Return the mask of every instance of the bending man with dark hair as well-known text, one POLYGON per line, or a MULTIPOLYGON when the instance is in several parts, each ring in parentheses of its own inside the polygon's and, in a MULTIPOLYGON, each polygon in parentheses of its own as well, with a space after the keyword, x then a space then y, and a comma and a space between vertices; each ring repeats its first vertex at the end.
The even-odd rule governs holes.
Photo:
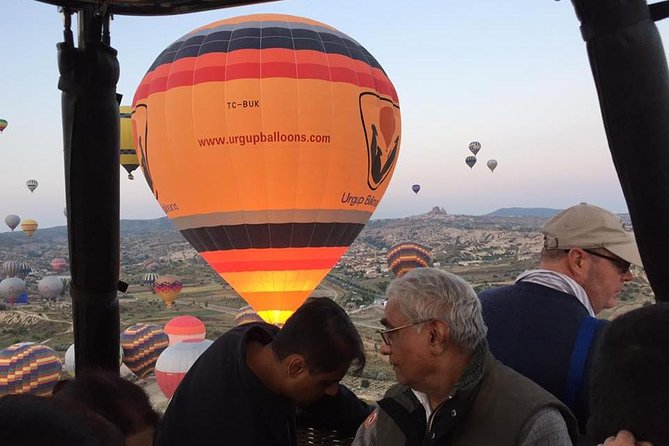
POLYGON ((339 383, 354 361, 359 371, 365 364, 363 345, 358 333, 343 309, 328 298, 307 300, 286 322, 282 329, 262 322, 247 324, 231 329, 216 340, 195 363, 179 386, 163 418, 156 442, 158 446, 194 444, 199 445, 218 444, 291 446, 296 444, 296 408, 318 405, 318 413, 329 414, 332 428, 347 430, 351 435, 371 410, 339 383))
POLYGON ((666 417, 669 412, 669 358, 667 347, 669 343, 669 303, 659 303, 632 311, 613 320, 604 334, 596 352, 591 374, 590 389, 590 402, 592 414, 587 426, 587 434, 592 445, 602 443, 607 437, 615 435, 621 428, 630 431, 638 441, 647 441, 659 446, 669 444, 669 424, 666 417))

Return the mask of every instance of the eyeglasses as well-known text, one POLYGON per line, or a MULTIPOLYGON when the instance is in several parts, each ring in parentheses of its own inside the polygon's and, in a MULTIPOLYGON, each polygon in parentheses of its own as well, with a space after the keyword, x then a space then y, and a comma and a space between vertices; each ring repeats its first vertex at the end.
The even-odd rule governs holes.
POLYGON ((409 324, 394 328, 386 330, 377 330, 377 333, 382 337, 383 341, 386 345, 392 345, 392 338, 393 340, 392 334, 396 333, 401 330, 406 328, 411 327, 425 323, 434 321, 434 319, 425 319, 427 320, 422 320, 409 324))
POLYGON ((594 251, 586 249, 582 250, 586 252, 597 257, 603 258, 608 260, 612 262, 621 274, 623 274, 629 271, 631 266, 631 263, 624 260, 620 258, 604 255, 594 251))

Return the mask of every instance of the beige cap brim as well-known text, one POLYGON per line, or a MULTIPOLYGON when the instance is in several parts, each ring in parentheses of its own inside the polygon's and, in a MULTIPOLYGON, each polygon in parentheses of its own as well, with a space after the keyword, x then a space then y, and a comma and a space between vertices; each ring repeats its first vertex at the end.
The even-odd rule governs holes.
POLYGON ((624 260, 632 264, 643 268, 643 266, 639 252, 635 242, 621 244, 609 245, 604 248, 624 260))

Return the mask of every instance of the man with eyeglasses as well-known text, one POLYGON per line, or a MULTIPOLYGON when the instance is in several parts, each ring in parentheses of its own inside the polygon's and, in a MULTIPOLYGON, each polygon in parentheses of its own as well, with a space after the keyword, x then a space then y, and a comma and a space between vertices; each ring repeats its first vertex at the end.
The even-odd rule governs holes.
POLYGON ((388 298, 381 323, 385 328, 379 332, 383 342, 380 352, 387 356, 396 374, 398 384, 389 389, 374 411, 358 430, 353 446, 424 446, 428 445, 471 446, 493 445, 500 446, 570 446, 577 433, 576 420, 565 405, 539 386, 496 360, 488 350, 480 303, 473 288, 459 276, 434 268, 416 268, 391 282, 386 292, 388 298))
POLYGON ((480 294, 484 319, 488 327, 488 339, 491 351, 503 363, 536 382, 564 402, 576 414, 582 434, 589 416, 588 401, 588 388, 590 365, 595 346, 607 322, 596 318, 598 312, 615 305, 624 284, 632 280, 631 265, 642 266, 633 233, 626 230, 620 218, 606 209, 582 203, 564 210, 547 221, 543 227, 544 241, 539 268, 523 272, 516 280, 515 284, 485 291, 480 294))

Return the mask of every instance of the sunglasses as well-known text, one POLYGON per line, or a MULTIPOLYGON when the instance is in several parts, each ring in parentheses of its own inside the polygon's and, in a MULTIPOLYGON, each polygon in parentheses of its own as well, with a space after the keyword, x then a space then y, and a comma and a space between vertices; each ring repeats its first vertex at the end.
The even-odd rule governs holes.
POLYGON ((617 257, 608 256, 588 249, 582 249, 586 252, 597 257, 603 258, 608 260, 612 262, 621 274, 627 273, 630 269, 631 263, 617 257))

